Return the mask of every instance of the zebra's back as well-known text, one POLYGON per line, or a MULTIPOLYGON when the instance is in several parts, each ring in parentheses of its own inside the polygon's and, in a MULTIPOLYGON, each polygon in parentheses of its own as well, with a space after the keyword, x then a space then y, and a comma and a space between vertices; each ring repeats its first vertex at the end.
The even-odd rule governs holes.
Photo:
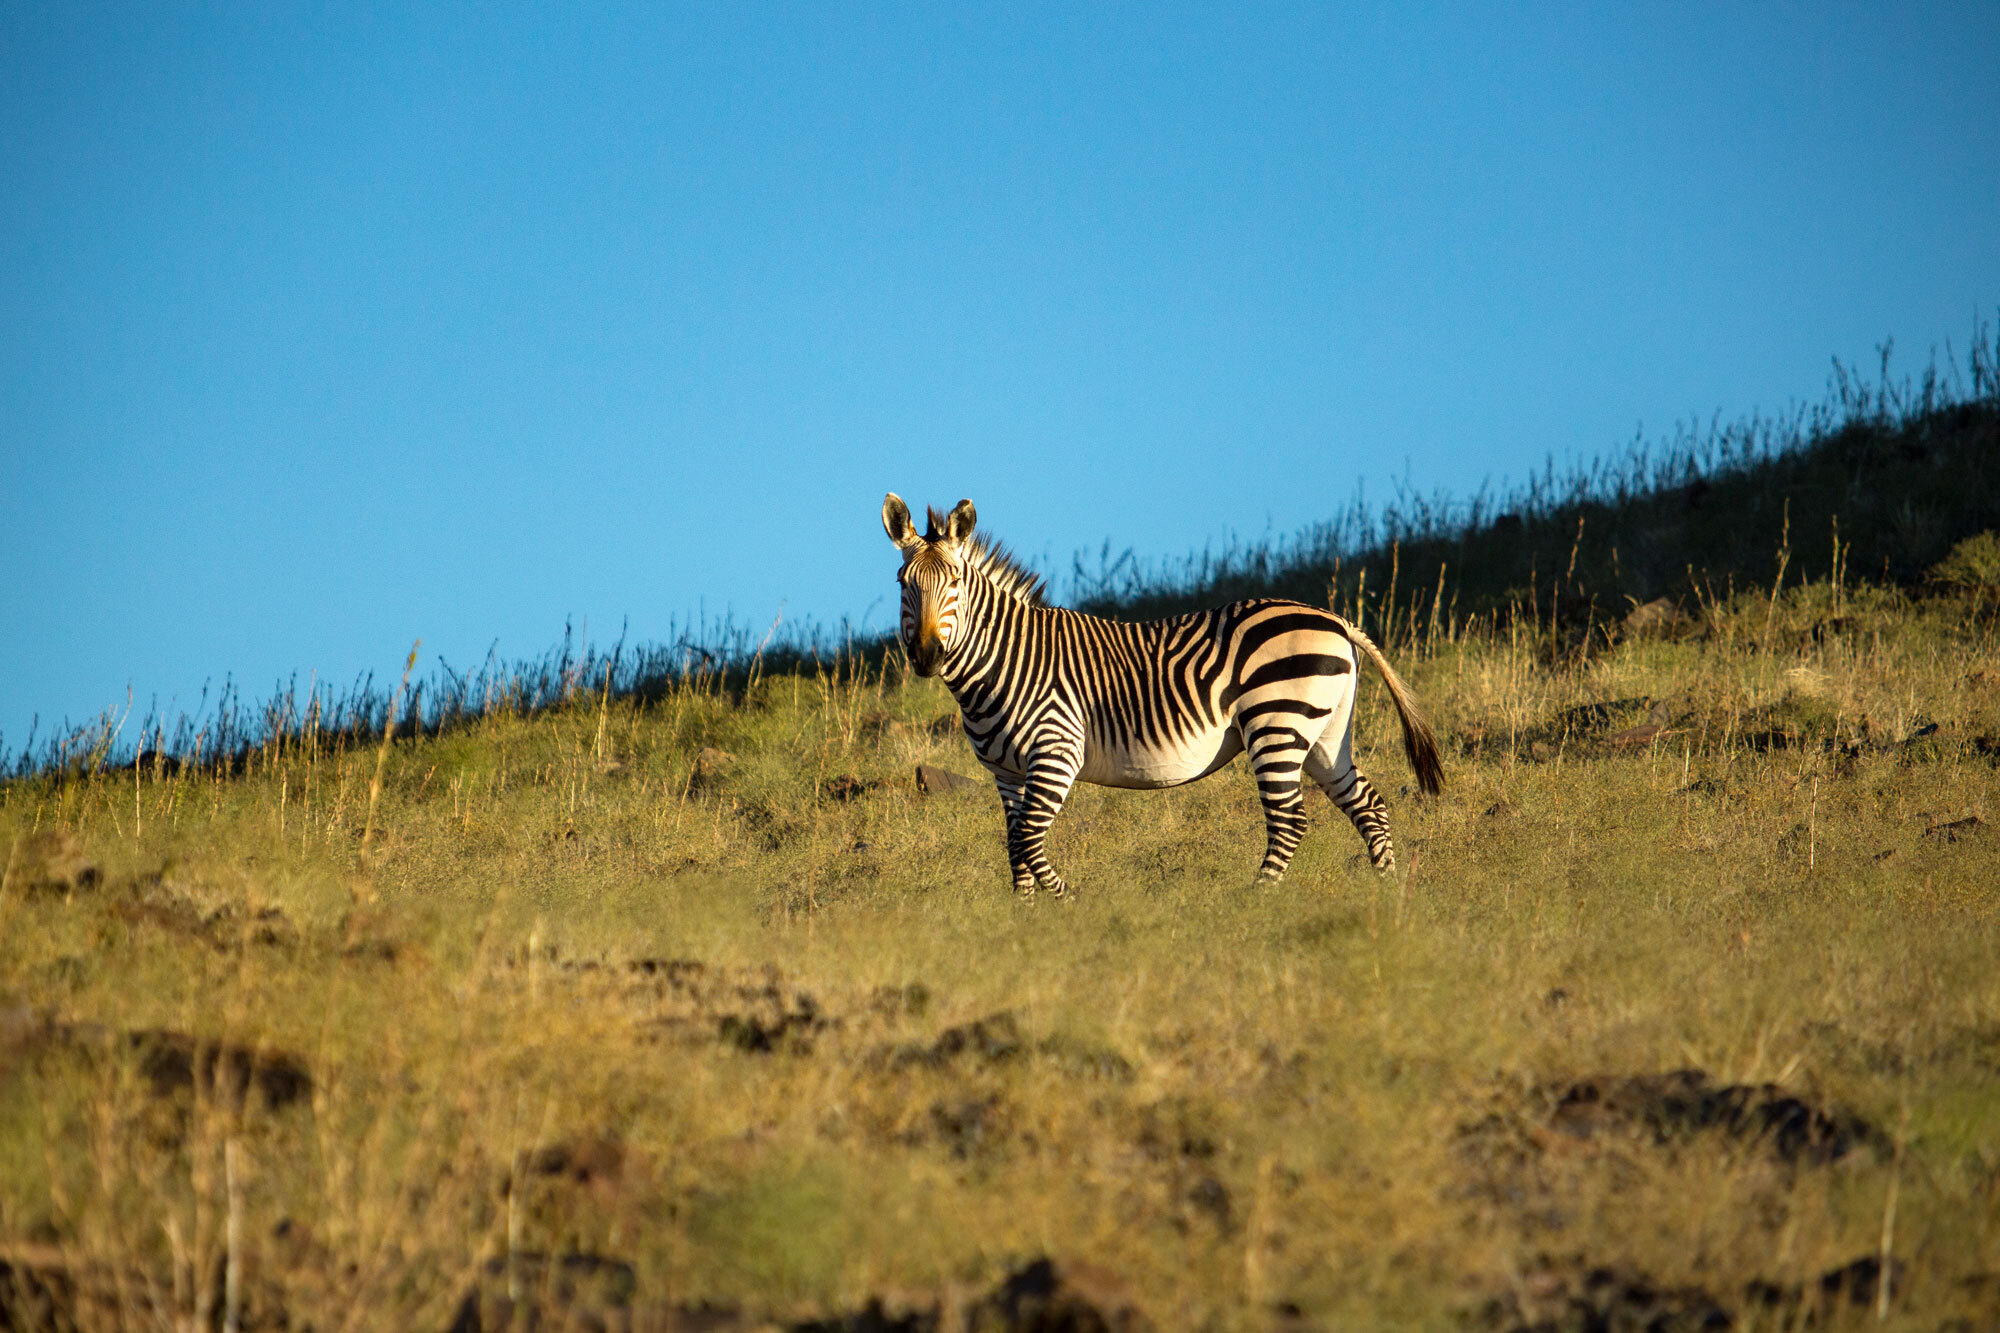
POLYGON ((1351 709, 1354 653, 1336 618, 1316 607, 1273 599, 1255 599, 1152 622, 1124 624, 1056 608, 1043 612, 1045 680, 1048 701, 1034 713, 1049 720, 1066 715, 1081 727, 1084 748, 1078 777, 1102 785, 1148 788, 1178 785, 1211 774, 1244 749, 1246 734, 1288 725, 1308 744, 1351 709))

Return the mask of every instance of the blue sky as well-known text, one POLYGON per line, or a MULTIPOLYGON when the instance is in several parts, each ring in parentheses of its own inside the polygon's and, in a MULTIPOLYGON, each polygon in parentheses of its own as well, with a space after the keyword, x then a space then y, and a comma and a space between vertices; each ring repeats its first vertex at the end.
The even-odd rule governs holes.
POLYGON ((1728 416, 1819 397, 1833 356, 1867 365, 1889 337, 1908 366, 2000 304, 2000 6, 1839 6, 760 6, 11 5, 0 9, 0 638, 0 746, 136 697, 186 705, 226 674, 257 695, 280 677, 391 671, 414 637, 455 663, 543 651, 572 619, 645 640, 694 615, 893 622, 893 555, 875 518, 885 489, 920 503, 975 498, 985 524, 1055 571, 1104 542, 1158 556, 1303 525, 1394 479, 1458 492, 1718 412, 1728 416))

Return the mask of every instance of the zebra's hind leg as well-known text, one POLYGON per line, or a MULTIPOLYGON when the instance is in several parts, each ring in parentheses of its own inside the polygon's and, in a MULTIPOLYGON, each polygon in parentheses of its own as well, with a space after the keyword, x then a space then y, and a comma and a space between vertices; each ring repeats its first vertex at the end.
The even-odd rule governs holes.
POLYGON ((1256 778, 1267 827, 1267 849, 1258 873, 1259 880, 1275 881, 1283 876, 1305 833, 1307 819, 1299 781, 1302 752, 1309 750, 1309 743, 1295 730, 1287 727, 1266 729, 1249 736, 1247 743, 1252 771, 1256 778))
POLYGON ((1011 814, 1008 831, 1009 861, 1015 868, 1016 888, 1029 895, 1038 887, 1059 898, 1068 895, 1068 885, 1054 870, 1045 852, 1048 831, 1075 781, 1081 764, 1070 755, 1060 752, 1031 759, 1017 804, 1011 814), (1031 878, 1024 888, 1020 870, 1024 867, 1031 878))
POLYGON ((1309 753, 1305 762, 1306 771, 1328 797, 1353 823, 1363 840, 1372 865, 1379 872, 1394 871, 1395 858, 1386 805, 1364 774, 1352 761, 1347 745, 1343 742, 1337 755, 1330 753, 1323 742, 1309 753))

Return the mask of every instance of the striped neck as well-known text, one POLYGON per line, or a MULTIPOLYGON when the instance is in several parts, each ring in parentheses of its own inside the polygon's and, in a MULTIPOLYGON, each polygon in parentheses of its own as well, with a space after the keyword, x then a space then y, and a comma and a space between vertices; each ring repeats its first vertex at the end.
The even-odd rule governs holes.
POLYGON ((962 701, 966 690, 988 675, 1010 621, 1025 620, 1032 608, 1026 601, 997 586, 976 566, 968 569, 961 601, 959 633, 953 650, 939 665, 937 674, 954 696, 962 701))

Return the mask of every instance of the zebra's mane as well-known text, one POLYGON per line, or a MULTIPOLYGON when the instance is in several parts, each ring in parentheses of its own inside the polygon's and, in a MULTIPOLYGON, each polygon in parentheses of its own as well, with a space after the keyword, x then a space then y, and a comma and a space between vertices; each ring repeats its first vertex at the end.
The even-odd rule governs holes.
MULTIPOLYGON (((977 572, 999 592, 1031 607, 1048 607, 1045 579, 1026 566, 1000 542, 976 533, 962 545, 962 555, 968 570, 977 572)), ((946 518, 937 508, 929 507, 927 541, 937 541, 945 534, 946 518)))

